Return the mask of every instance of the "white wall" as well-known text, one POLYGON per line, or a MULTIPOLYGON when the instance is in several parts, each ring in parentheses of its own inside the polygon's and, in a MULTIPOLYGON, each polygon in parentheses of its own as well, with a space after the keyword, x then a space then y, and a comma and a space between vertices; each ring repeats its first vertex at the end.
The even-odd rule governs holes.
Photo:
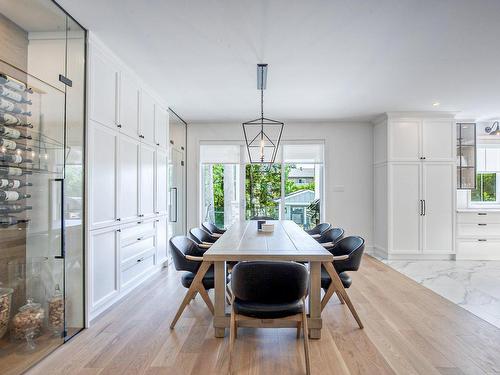
MULTIPOLYGON (((345 229, 347 235, 355 234, 364 237, 368 248, 372 247, 373 221, 373 127, 370 123, 333 123, 325 123, 286 123, 283 136, 283 140, 325 140, 325 202, 326 206, 325 219, 334 225, 345 229)), ((200 186, 199 175, 199 145, 201 141, 240 141, 244 139, 241 124, 237 123, 213 124, 197 123, 188 125, 187 164, 187 217, 188 229, 199 225, 200 220, 199 207, 200 186)))

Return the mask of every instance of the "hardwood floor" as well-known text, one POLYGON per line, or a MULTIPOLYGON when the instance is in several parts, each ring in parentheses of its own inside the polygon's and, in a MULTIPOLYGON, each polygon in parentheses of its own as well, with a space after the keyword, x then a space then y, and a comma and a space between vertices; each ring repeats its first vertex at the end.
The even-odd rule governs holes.
MULTIPOLYGON (((447 375, 500 373, 500 330, 369 256, 365 256, 360 271, 353 273, 353 285, 348 291, 366 327, 361 331, 346 306, 333 297, 323 312, 324 324, 321 340, 310 340, 310 349, 312 374, 435 374, 447 375)), ((209 311, 199 295, 189 304, 173 332, 169 328, 169 324, 186 290, 180 286, 176 271, 164 272, 97 320, 90 329, 86 330, 31 370, 28 374, 78 374, 82 375, 127 374, 227 374, 229 332, 224 340, 214 338, 209 311)), ((296 340, 296 329, 250 329, 242 328, 238 331, 233 360, 233 372, 239 374, 305 374, 302 340, 296 340)))

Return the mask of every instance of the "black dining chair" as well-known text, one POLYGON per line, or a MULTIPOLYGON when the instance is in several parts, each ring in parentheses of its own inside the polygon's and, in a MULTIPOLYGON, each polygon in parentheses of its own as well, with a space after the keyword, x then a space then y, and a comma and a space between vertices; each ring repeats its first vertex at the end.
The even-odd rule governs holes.
POLYGON ((333 247, 336 242, 343 238, 345 231, 341 228, 331 228, 321 234, 319 238, 315 239, 326 248, 329 248, 333 247))
POLYGON ((321 223, 317 225, 312 229, 305 231, 314 238, 319 238, 321 235, 323 233, 332 227, 330 223, 321 223))
POLYGON ((305 304, 305 297, 307 293, 309 276, 307 269, 304 265, 295 262, 269 261, 253 261, 251 262, 241 262, 234 266, 231 279, 232 299, 232 305, 230 323, 230 340, 229 371, 232 367, 232 354, 239 324, 250 321, 253 327, 282 327, 284 320, 294 322, 297 328, 297 337, 300 337, 301 325, 303 328, 306 371, 310 375, 309 344, 307 318, 305 304))
MULTIPOLYGON (((358 236, 349 236, 340 240, 331 248, 326 249, 329 251, 336 257, 347 256, 346 260, 337 260, 332 263, 345 289, 348 288, 352 285, 352 279, 347 272, 358 270, 361 263, 365 245, 364 239, 358 236)), ((322 266, 321 277, 321 288, 327 291, 332 281, 326 270, 322 266)), ((326 293, 322 301, 322 308, 324 308, 333 294, 326 293)), ((337 292, 337 294, 341 303, 345 303, 342 298, 337 292)))
POLYGON ((278 220, 274 218, 269 216, 254 216, 253 218, 252 216, 250 220, 278 220))
POLYGON ((201 296, 209 309, 214 315, 214 308, 207 291, 214 288, 214 272, 213 265, 210 266, 200 283, 193 288, 190 288, 203 261, 203 252, 194 241, 184 236, 175 236, 169 240, 175 270, 183 272, 181 278, 181 284, 188 290, 169 328, 173 329, 177 321, 188 304, 190 300, 194 298, 198 292, 201 296))
POLYGON ((192 228, 190 231, 190 235, 193 240, 197 243, 200 248, 204 249, 208 249, 217 239, 204 230, 200 228, 192 228))
POLYGON ((215 224, 208 222, 203 222, 202 224, 202 228, 206 230, 212 236, 217 238, 221 236, 225 233, 225 230, 223 229, 218 228, 215 224))

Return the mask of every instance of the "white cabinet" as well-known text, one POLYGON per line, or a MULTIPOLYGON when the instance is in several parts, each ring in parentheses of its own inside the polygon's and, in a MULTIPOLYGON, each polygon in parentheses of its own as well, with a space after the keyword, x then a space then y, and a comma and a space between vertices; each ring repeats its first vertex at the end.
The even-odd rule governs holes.
POLYGON ((388 122, 389 161, 417 161, 421 160, 442 162, 445 161, 450 162, 455 161, 455 122, 451 119, 422 119, 400 118, 392 118, 388 122))
POLYGON ((500 148, 486 148, 485 151, 485 171, 488 172, 493 173, 500 172, 500 148))
POLYGON ((89 120, 89 132, 88 136, 89 144, 88 179, 89 177, 89 208, 90 228, 94 229, 115 224, 117 218, 116 177, 118 154, 118 132, 89 120))
POLYGON ((422 193, 423 204, 422 211, 422 251, 425 253, 452 253, 454 240, 454 215, 449 213, 454 213, 454 208, 455 192, 453 187, 454 179, 455 165, 448 163, 422 163, 421 171, 423 192, 422 193))
POLYGON ((470 210, 465 212, 459 212, 457 217, 458 221, 457 228, 457 252, 456 259, 479 260, 500 260, 500 211, 484 210, 470 210))
POLYGON ((118 204, 119 210, 118 215, 121 222, 125 222, 137 219, 139 212, 139 164, 140 142, 123 134, 120 134, 119 143, 119 166, 118 173, 119 177, 118 194, 119 200, 118 204))
POLYGON ((166 150, 168 146, 169 119, 169 115, 167 110, 157 104, 155 107, 155 144, 159 147, 166 150))
POLYGON ((392 218, 390 227, 392 232, 392 243, 391 248, 393 252, 410 253, 418 253, 420 248, 420 167, 420 163, 409 163, 405 164, 395 164, 390 167, 391 183, 392 190, 391 199, 391 208, 392 218))
POLYGON ((89 250, 90 292, 90 308, 94 310, 105 304, 116 296, 119 292, 118 259, 118 255, 119 233, 117 229, 100 229, 102 230, 93 231, 90 236, 89 250))
POLYGON ((139 125, 139 87, 135 79, 127 73, 122 71, 120 75, 119 116, 119 124, 121 132, 133 137, 138 137, 139 125))
POLYGON ((156 220, 156 240, 157 258, 157 262, 160 264, 166 262, 168 258, 168 241, 167 226, 168 228, 167 216, 163 216, 156 220))
POLYGON ((167 213, 167 203, 168 196, 167 185, 167 177, 168 153, 159 149, 156 152, 156 174, 155 213, 163 215, 167 213))
POLYGON ((92 46, 91 51, 90 78, 89 89, 90 87, 89 102, 89 118, 113 129, 117 126, 117 89, 119 72, 116 67, 116 63, 109 58, 98 48, 92 46))
POLYGON ((420 159, 421 155, 420 139, 421 129, 421 121, 417 120, 398 120, 390 122, 389 131, 389 142, 390 158, 394 160, 403 161, 416 161, 420 159))
POLYGON ((154 176, 155 160, 155 148, 142 143, 140 146, 140 178, 139 201, 140 203, 139 207, 140 217, 149 217, 155 215, 154 199, 155 191, 155 180, 154 176))
POLYGON ((154 146, 155 140, 155 108, 156 106, 155 101, 151 95, 146 91, 142 89, 141 96, 141 117, 140 125, 139 136, 144 142, 154 146))

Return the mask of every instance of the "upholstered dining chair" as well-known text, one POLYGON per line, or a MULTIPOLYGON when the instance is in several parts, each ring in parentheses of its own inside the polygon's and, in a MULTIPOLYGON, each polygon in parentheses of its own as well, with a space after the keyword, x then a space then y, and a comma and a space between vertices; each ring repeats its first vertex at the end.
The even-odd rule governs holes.
MULTIPOLYGON (((212 264, 207 271, 202 280, 200 280, 194 288, 190 288, 195 280, 197 274, 203 261, 202 257, 204 252, 194 241, 184 236, 175 236, 169 241, 175 268, 178 271, 182 271, 181 284, 188 290, 170 326, 172 330, 185 308, 194 297, 199 293, 208 307, 212 314, 214 314, 214 308, 207 291, 214 288, 214 270, 212 264)), ((208 268, 208 263, 204 265, 208 268)))
POLYGON ((344 234, 344 230, 341 228, 331 228, 321 234, 319 238, 315 239, 327 249, 333 247, 336 242, 343 238, 344 234))
POLYGON ((275 218, 268 216, 254 216, 253 218, 252 216, 250 220, 276 220, 275 218))
MULTIPOLYGON (((346 256, 346 259, 342 260, 334 260, 333 265, 345 289, 348 288, 352 285, 352 279, 347 272, 359 270, 365 245, 364 239, 358 236, 349 236, 339 240, 333 247, 326 249, 329 251, 336 257, 346 256)), ((335 291, 328 289, 332 281, 326 270, 322 266, 321 277, 321 286, 326 292, 321 303, 323 309, 335 291)), ((342 298, 337 292, 337 294, 341 303, 345 303, 342 298)))
POLYGON ((332 227, 330 223, 328 223, 324 222, 326 223, 321 223, 317 225, 312 229, 305 231, 314 238, 316 239, 320 237, 322 233, 323 233, 332 227))
POLYGON ((212 245, 214 244, 217 239, 204 230, 200 228, 192 228, 190 231, 190 235, 193 240, 197 243, 200 248, 204 249, 208 249, 212 245))
POLYGON ((284 321, 294 322, 297 329, 297 337, 300 337, 301 326, 303 327, 305 360, 307 374, 310 374, 309 346, 307 318, 304 300, 308 289, 308 272, 305 266, 296 262, 268 261, 254 261, 250 262, 240 262, 233 268, 231 280, 232 298, 232 305, 230 323, 230 337, 229 370, 232 371, 232 356, 239 323, 251 321, 252 327, 280 327, 284 321))
POLYGON ((223 229, 218 228, 215 224, 208 222, 203 222, 202 224, 202 228, 206 230, 210 235, 217 238, 221 236, 225 233, 225 230, 223 229))

